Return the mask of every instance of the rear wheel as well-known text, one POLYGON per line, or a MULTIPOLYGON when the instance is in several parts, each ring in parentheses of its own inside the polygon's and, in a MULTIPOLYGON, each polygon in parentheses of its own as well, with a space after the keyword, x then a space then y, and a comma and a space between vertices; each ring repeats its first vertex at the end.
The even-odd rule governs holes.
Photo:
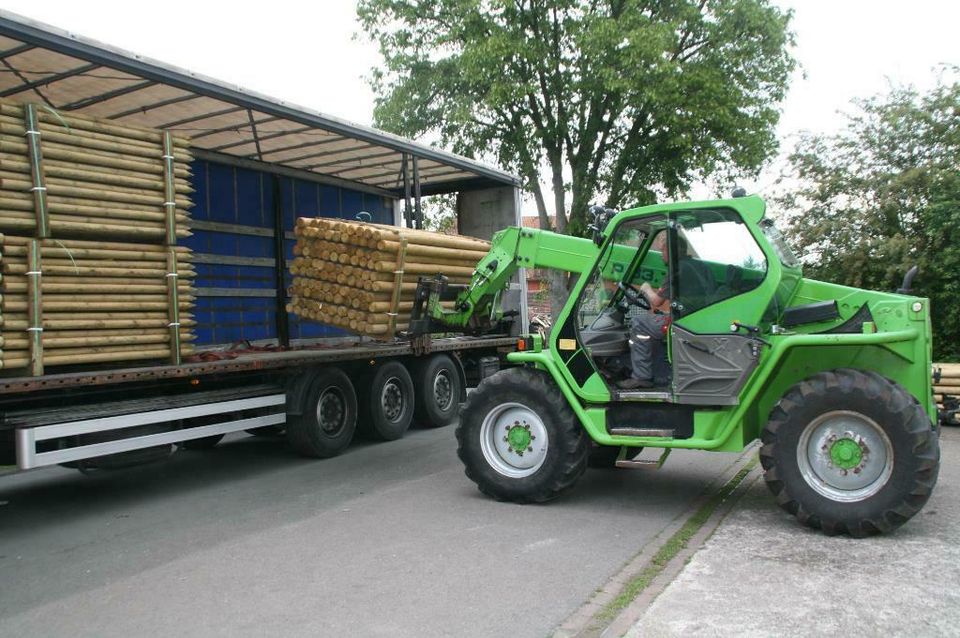
POLYGON ((762 435, 761 461, 765 470, 765 480, 781 507, 809 526, 823 529, 827 534, 846 533, 857 537, 894 530, 915 515, 927 501, 936 482, 939 466, 938 436, 924 410, 904 388, 874 373, 848 369, 839 369, 816 375, 793 387, 777 404, 762 435))
POLYGON ((346 374, 337 368, 329 368, 319 372, 312 382, 306 396, 303 414, 289 419, 286 430, 288 439, 296 451, 306 456, 325 458, 335 456, 348 447, 354 435, 357 424, 357 400, 354 388, 346 374))
POLYGON ((361 431, 368 438, 383 440, 395 440, 401 438, 409 428, 414 414, 414 388, 411 376, 404 365, 397 361, 386 361, 378 366, 364 384, 359 406, 361 431))
POLYGON ((590 446, 589 439, 560 391, 545 373, 522 368, 513 368, 498 373, 484 380, 468 398, 461 413, 460 423, 457 428, 458 454, 465 467, 466 475, 477 484, 482 492, 497 499, 519 502, 542 502, 554 498, 573 485, 586 469, 590 446))
POLYGON ((449 425, 455 421, 458 415, 463 386, 457 363, 447 354, 435 354, 415 370, 414 377, 416 393, 415 419, 418 423, 432 427, 440 427, 449 425))

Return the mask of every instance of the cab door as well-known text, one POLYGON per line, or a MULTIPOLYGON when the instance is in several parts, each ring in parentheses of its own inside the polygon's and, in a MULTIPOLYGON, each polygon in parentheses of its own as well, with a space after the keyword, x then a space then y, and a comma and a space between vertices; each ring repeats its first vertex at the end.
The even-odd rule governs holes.
POLYGON ((674 400, 678 403, 706 405, 737 405, 740 391, 759 362, 761 342, 744 331, 730 329, 735 324, 756 325, 762 316, 766 294, 761 288, 766 276, 767 266, 763 251, 738 213, 731 209, 701 209, 688 212, 672 213, 668 242, 670 251, 672 323, 670 337, 674 400))

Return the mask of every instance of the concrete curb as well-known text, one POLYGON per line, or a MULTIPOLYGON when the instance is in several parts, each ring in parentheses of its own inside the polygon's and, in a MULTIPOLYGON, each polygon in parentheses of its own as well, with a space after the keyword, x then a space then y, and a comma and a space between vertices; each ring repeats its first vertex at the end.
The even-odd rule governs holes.
POLYGON ((687 543, 685 547, 674 556, 639 595, 612 619, 606 618, 608 608, 625 590, 630 583, 648 567, 664 545, 672 538, 706 505, 745 468, 754 462, 758 444, 753 444, 744 450, 701 494, 686 510, 672 521, 652 540, 642 547, 638 553, 585 603, 565 620, 551 635, 555 638, 604 638, 624 635, 649 605, 682 569, 689 559, 713 532, 745 490, 760 477, 759 467, 753 468, 730 495, 723 501, 687 543))
POLYGON ((666 566, 647 588, 615 618, 601 635, 601 638, 618 638, 626 634, 641 617, 653 602, 680 573, 689 561, 713 534, 740 499, 762 476, 762 469, 757 464, 738 485, 728 498, 714 512, 688 543, 666 566))

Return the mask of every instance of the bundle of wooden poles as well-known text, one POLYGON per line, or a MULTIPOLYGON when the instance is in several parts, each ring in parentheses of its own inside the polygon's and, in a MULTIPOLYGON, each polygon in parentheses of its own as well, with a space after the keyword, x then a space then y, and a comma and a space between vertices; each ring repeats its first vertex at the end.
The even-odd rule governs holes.
MULTIPOLYGON (((170 357, 169 292, 167 287, 168 255, 165 247, 122 243, 48 239, 41 242, 42 276, 40 301, 43 355, 45 365, 75 364, 170 357)), ((30 363, 29 252, 30 238, 0 235, 1 267, 0 363, 4 369, 25 367, 30 363)), ((193 303, 190 284, 194 275, 188 248, 178 247, 176 251, 181 354, 191 352, 193 318, 190 313, 193 303)))
POLYGON ((302 218, 297 220, 295 254, 290 270, 294 276, 288 310, 302 317, 347 329, 356 333, 381 339, 392 339, 396 333, 407 329, 418 279, 442 274, 453 284, 469 284, 476 265, 489 251, 489 243, 478 239, 376 224, 323 218, 302 218))
POLYGON ((942 409, 945 396, 955 397, 960 397, 960 364, 956 363, 934 363, 934 395, 938 408, 942 409), (938 370, 939 372, 939 381, 936 380, 938 370))
POLYGON ((41 105, 23 105, 0 102, 0 233, 0 366, 14 374, 42 375, 48 366, 162 359, 175 363, 192 350, 193 267, 191 250, 176 243, 189 235, 190 178, 188 141, 155 130, 134 128, 55 111, 41 105))
MULTIPOLYGON (((36 209, 38 193, 35 189, 34 160, 30 137, 37 137, 40 162, 50 235, 56 237, 112 238, 139 241, 163 241, 167 234, 165 206, 166 199, 163 158, 166 154, 162 132, 129 127, 73 115, 65 115, 40 106, 34 109, 39 136, 27 135, 28 125, 24 105, 1 102, 0 111, 0 232, 33 235, 37 228, 36 209)), ((190 235, 188 209, 192 207, 189 163, 191 159, 187 140, 171 136, 174 177, 176 236, 182 238, 190 235)))

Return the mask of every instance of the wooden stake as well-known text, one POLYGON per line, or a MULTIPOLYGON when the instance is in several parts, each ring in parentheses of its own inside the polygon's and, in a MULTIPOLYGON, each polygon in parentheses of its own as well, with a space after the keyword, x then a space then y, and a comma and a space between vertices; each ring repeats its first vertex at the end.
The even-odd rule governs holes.
POLYGON ((42 376, 44 371, 42 334, 43 328, 41 274, 42 259, 39 241, 35 239, 29 244, 29 250, 27 275, 30 282, 30 288, 28 294, 28 319, 29 325, 27 329, 30 343, 29 352, 30 375, 35 376, 42 376))

